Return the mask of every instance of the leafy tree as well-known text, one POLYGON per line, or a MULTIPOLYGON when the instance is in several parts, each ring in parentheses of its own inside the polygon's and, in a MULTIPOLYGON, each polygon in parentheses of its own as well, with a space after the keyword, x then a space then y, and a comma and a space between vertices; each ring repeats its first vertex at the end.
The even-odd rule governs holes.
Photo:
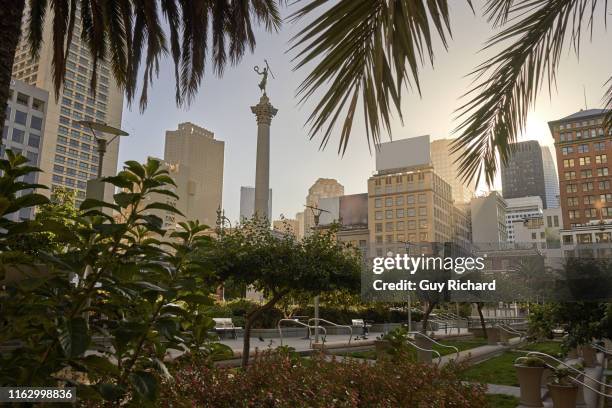
POLYGON ((335 231, 317 233, 298 241, 289 234, 279 234, 272 231, 266 220, 253 218, 231 230, 218 229, 218 239, 210 257, 221 280, 232 278, 236 282, 240 282, 264 293, 266 300, 264 304, 246 314, 243 345, 242 366, 248 365, 250 346, 250 335, 253 324, 261 315, 286 297, 307 295, 311 297, 323 292, 329 292, 341 289, 358 291, 360 281, 361 259, 357 253, 349 250, 335 239, 335 231))
MULTIPOLYGON (((207 259, 202 256, 212 240, 203 233, 207 227, 194 222, 182 223, 180 229, 163 241, 162 220, 151 212, 158 210, 179 212, 171 206, 147 200, 149 194, 175 195, 166 187, 174 182, 154 159, 143 164, 127 161, 125 169, 116 176, 104 180, 123 190, 114 195, 114 203, 86 200, 73 224, 60 225, 43 220, 32 223, 1 220, 5 229, 0 229, 0 280, 5 289, 0 293, 1 316, 0 343, 12 345, 12 349, 0 356, 0 385, 24 386, 70 384, 78 387, 78 395, 85 399, 103 399, 116 402, 129 400, 138 405, 152 405, 158 393, 158 378, 169 376, 163 361, 170 351, 214 352, 218 347, 209 345, 207 332, 214 324, 201 311, 211 303, 210 294, 213 290, 214 277, 207 259), (65 240, 65 248, 47 253, 35 253, 25 257, 10 247, 16 237, 41 232, 73 236, 73 240, 65 240), (104 212, 105 207, 125 214, 121 222, 104 212)), ((34 204, 48 204, 47 198, 31 193, 17 198, 10 192, 33 187, 14 180, 32 170, 23 164, 26 160, 9 154, 9 160, 0 161, 4 174, 0 180, 0 200, 6 213, 34 204)))

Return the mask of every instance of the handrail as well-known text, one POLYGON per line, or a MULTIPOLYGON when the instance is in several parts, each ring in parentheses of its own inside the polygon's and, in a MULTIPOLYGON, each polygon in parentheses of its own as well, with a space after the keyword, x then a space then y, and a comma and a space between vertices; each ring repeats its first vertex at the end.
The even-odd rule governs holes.
POLYGON ((314 321, 323 322, 331 325, 337 327, 343 327, 348 329, 350 334, 349 337, 349 344, 351 343, 353 331, 352 326, 348 325, 342 325, 320 318, 311 318, 307 321, 310 326, 310 322, 314 320, 314 321))
POLYGON ((423 333, 416 331, 412 331, 414 332, 408 332, 408 334, 419 335, 429 340, 433 343, 439 346, 447 348, 451 348, 454 349, 457 357, 457 361, 459 358, 459 349, 455 346, 443 344, 437 341, 423 333))
POLYGON ((608 355, 612 355, 612 350, 609 350, 596 343, 591 343, 590 346, 598 350, 603 353, 608 355))
POLYGON ((441 363, 441 355, 437 350, 431 349, 431 350, 423 348, 417 345, 409 340, 406 340, 406 342, 417 349, 421 351, 428 352, 436 353, 437 355, 438 361, 437 365, 439 366, 441 363))
MULTIPOLYGON (((308 331, 310 344, 309 345, 312 349, 312 345, 311 330, 312 329, 316 328, 316 326, 312 326, 308 324, 306 324, 295 319, 280 319, 278 323, 277 322, 277 327, 279 331, 281 346, 283 345, 283 337, 282 333, 281 324, 283 322, 289 322, 300 325, 306 327, 308 331)), ((327 333, 325 327, 321 326, 318 326, 318 328, 323 329, 323 343, 325 343, 327 333)))
MULTIPOLYGON (((541 352, 534 351, 530 351, 527 355, 529 357, 534 355, 539 356, 543 356, 552 360, 561 365, 562 365, 579 374, 598 384, 608 388, 612 388, 612 385, 607 384, 598 380, 587 375, 582 371, 548 354, 541 352)), ((550 368, 555 369, 552 365, 550 368)))
POLYGON ((502 330, 510 334, 519 335, 519 338, 521 341, 526 334, 526 333, 518 331, 506 325, 499 323, 496 326, 497 328, 502 330))

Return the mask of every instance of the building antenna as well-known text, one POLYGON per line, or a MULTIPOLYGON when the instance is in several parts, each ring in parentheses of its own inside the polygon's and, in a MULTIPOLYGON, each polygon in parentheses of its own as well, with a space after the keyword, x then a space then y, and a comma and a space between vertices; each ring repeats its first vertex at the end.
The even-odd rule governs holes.
POLYGON ((587 104, 586 89, 584 83, 583 85, 584 102, 585 110, 587 110, 588 109, 587 104))

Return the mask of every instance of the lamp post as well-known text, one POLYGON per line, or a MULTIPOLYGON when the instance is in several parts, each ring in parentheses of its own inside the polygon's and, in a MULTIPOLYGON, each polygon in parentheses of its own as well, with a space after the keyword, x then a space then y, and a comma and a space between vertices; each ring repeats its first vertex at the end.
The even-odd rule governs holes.
MULTIPOLYGON (((410 293, 407 294, 408 298, 408 331, 410 332, 412 331, 411 312, 411 300, 410 293)), ((408 241, 397 241, 400 243, 404 244, 406 250, 407 256, 410 256, 410 247, 411 243, 408 241)))
MULTIPOLYGON (((216 209, 217 219, 216 223, 217 225, 217 230, 219 234, 224 234, 225 223, 229 224, 230 231, 232 228, 231 220, 226 216, 225 215, 225 211, 221 209, 219 205, 217 211, 216 209)), ((224 284, 222 283, 220 287, 221 291, 221 299, 224 303, 225 301, 224 284)))
POLYGON ((108 144, 112 143, 118 136, 128 136, 129 134, 122 130, 105 124, 92 121, 78 121, 77 123, 80 125, 90 129, 92 135, 97 144, 98 164, 97 179, 88 180, 87 197, 90 198, 94 198, 100 200, 104 200, 104 184, 101 182, 104 156, 106 152, 108 144), (112 135, 109 141, 102 135, 112 135))
MULTIPOLYGON (((314 297, 315 331, 315 343, 319 343, 319 333, 318 329, 319 323, 319 297, 318 295, 314 297)), ((313 206, 305 205, 306 208, 310 209, 313 215, 315 224, 315 228, 318 227, 320 220, 320 215, 324 212, 330 213, 328 210, 322 209, 317 206, 313 206)))

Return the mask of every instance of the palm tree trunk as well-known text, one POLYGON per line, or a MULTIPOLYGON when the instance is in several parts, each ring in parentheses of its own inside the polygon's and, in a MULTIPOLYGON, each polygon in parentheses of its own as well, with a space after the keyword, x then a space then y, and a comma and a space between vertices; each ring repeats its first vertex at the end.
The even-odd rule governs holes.
MULTIPOLYGON (((25 4, 25 0, 0 0, 0 132, 4 126, 6 108, 10 86, 11 76, 15 53, 21 34, 21 20, 25 4)), ((0 138, 0 145, 3 143, 0 138)))

